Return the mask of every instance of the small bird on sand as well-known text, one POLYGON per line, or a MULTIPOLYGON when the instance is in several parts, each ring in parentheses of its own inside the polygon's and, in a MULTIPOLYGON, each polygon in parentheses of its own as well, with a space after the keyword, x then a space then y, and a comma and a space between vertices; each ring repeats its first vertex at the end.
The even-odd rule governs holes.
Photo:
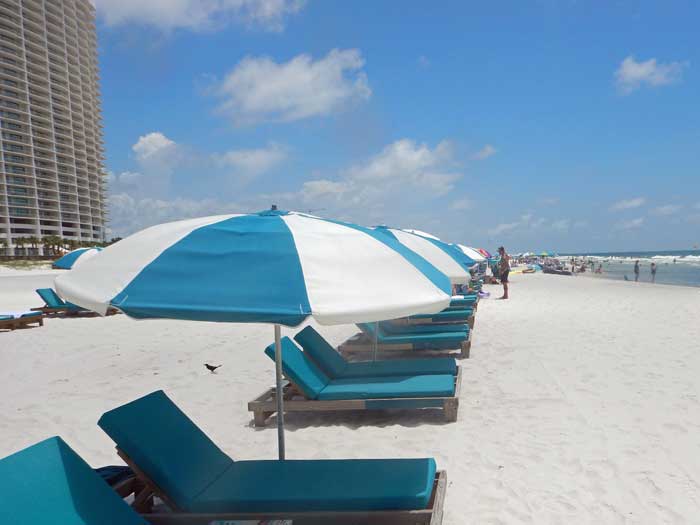
POLYGON ((212 373, 216 373, 216 370, 222 366, 223 365, 211 365, 207 363, 205 363, 204 366, 212 373))

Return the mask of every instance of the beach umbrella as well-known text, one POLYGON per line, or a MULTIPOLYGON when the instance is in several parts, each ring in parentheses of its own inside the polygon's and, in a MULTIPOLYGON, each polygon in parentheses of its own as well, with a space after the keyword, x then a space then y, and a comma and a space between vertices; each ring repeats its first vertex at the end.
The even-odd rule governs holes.
POLYGON ((284 420, 281 365, 281 325, 296 326, 311 316, 322 325, 369 322, 441 311, 449 305, 451 288, 449 279, 424 259, 394 239, 368 228, 300 213, 274 210, 242 215, 225 215, 185 220, 150 227, 104 249, 102 253, 56 279, 56 290, 65 300, 104 315, 111 306, 137 319, 160 318, 225 322, 253 322, 274 324, 279 455, 284 460, 284 420))
POLYGON ((69 270, 78 266, 102 251, 102 248, 98 247, 94 247, 90 248, 81 248, 70 251, 52 263, 52 267, 56 269, 62 269, 69 270))
POLYGON ((486 250, 482 248, 477 248, 477 251, 482 254, 485 258, 490 259, 492 258, 492 255, 486 250))
POLYGON ((467 284, 471 278, 468 269, 476 262, 472 260, 455 247, 441 241, 435 237, 430 238, 403 230, 389 228, 385 226, 378 226, 374 229, 390 238, 397 240, 412 251, 419 255, 440 271, 449 277, 452 284, 467 284))
POLYGON ((457 244, 457 245, 462 251, 466 255, 478 263, 485 261, 486 259, 480 252, 476 250, 465 245, 457 244))

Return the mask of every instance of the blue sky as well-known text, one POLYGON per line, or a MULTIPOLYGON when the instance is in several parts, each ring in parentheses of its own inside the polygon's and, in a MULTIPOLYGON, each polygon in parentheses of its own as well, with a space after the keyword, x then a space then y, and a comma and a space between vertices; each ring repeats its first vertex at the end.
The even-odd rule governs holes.
POLYGON ((499 2, 383 2, 311 0, 97 0, 111 225, 114 235, 125 235, 150 224, 192 216, 259 210, 272 204, 358 222, 426 230, 450 241, 491 248, 503 244, 512 252, 528 250, 588 251, 689 248, 700 242, 700 35, 697 30, 700 5, 692 1, 650 2, 503 1, 499 2))

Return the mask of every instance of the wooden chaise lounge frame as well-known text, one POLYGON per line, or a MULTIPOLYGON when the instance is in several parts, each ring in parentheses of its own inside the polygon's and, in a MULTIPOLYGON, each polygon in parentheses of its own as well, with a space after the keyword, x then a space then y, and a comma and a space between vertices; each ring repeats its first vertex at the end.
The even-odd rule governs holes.
MULTIPOLYGON (((368 352, 373 351, 373 341, 370 340, 365 333, 361 332, 344 341, 338 348, 338 352, 351 354, 354 352, 368 352)), ((434 352, 441 352, 454 350, 456 349, 427 349, 415 350, 412 344, 405 343, 399 344, 388 344, 378 343, 377 348, 379 352, 391 351, 434 352)), ((469 358, 471 345, 471 330, 466 340, 461 342, 459 348, 460 353, 458 355, 459 358, 469 358)))
POLYGON ((447 481, 446 471, 437 471, 430 500, 427 509, 413 510, 346 512, 337 511, 250 513, 203 514, 183 512, 167 494, 123 451, 117 446, 117 453, 135 473, 135 477, 113 488, 124 498, 134 493, 133 508, 138 512, 152 525, 208 525, 213 521, 275 520, 292 520, 295 525, 325 525, 329 524, 348 525, 370 524, 385 525, 441 525, 447 481), (163 501, 173 512, 165 513, 153 513, 154 496, 163 501))
MULTIPOLYGON (((443 410, 447 422, 453 422, 457 420, 461 379, 461 367, 458 367, 455 379, 455 386, 454 395, 450 397, 387 398, 375 399, 319 400, 314 400, 306 398, 299 387, 288 378, 283 388, 284 396, 284 412, 308 412, 362 410, 426 409, 430 408, 443 410), (294 399, 300 397, 304 399, 294 399)), ((253 413, 255 427, 265 426, 267 419, 277 412, 276 397, 276 387, 271 387, 259 396, 248 403, 248 410, 253 413)))
POLYGON ((443 325, 464 324, 465 320, 471 331, 474 327, 475 321, 475 316, 473 312, 470 316, 463 321, 462 319, 456 321, 454 320, 434 320, 434 318, 425 317, 421 318, 411 318, 409 317, 392 320, 388 322, 398 325, 406 325, 406 326, 431 324, 432 325, 443 325))
MULTIPOLYGON (((35 311, 42 312, 45 316, 50 317, 66 316, 67 317, 95 317, 99 315, 95 312, 83 309, 76 309, 68 307, 52 307, 45 306, 32 308, 31 311, 35 311)), ((105 314, 107 316, 115 315, 121 312, 119 310, 110 307, 105 314)))
POLYGON ((43 315, 34 315, 28 316, 20 317, 9 319, 0 320, 0 330, 12 330, 17 329, 28 328, 32 324, 38 324, 38 326, 43 326, 43 315))

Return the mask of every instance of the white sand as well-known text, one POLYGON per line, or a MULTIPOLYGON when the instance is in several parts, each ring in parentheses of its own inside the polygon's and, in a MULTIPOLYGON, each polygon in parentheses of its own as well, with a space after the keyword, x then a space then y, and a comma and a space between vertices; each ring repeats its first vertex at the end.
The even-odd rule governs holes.
MULTIPOLYGON (((513 275, 511 302, 483 300, 478 311, 471 359, 462 361, 464 373, 458 423, 444 424, 441 415, 414 412, 331 415, 288 415, 287 447, 290 458, 389 457, 433 456, 449 476, 445 523, 697 523, 700 509, 700 322, 700 289, 542 275, 513 275)), ((165 321, 134 321, 124 317, 46 320, 45 327, 0 334, 0 457, 52 435, 60 434, 87 460, 96 466, 118 462, 112 443, 95 424, 102 412, 161 387, 233 458, 276 458, 274 418, 267 429, 252 429, 246 403, 273 382, 273 364, 261 351, 272 339, 272 327, 165 321), (204 362, 224 365, 216 376, 205 371, 204 362)), ((39 305, 32 289, 50 284, 52 274, 0 276, 0 312, 39 305)), ((355 332, 351 325, 321 329, 335 344, 355 332)), ((488 287, 495 296, 500 289, 488 287)))

